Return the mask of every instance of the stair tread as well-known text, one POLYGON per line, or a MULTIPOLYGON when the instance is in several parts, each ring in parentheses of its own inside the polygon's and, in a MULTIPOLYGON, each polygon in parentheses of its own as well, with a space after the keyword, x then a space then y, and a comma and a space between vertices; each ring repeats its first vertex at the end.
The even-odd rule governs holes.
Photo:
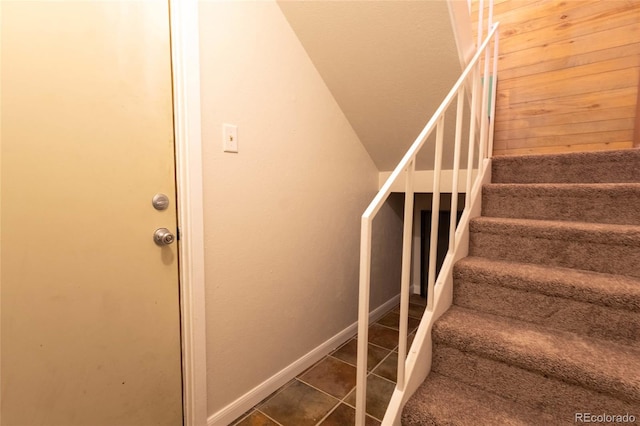
POLYGON ((583 335, 633 346, 640 345, 640 279, 627 279, 623 276, 577 270, 559 267, 544 267, 539 265, 481 258, 462 259, 454 267, 454 304, 462 307, 583 335))
POLYGON ((438 343, 507 363, 532 371, 553 376, 559 379, 613 395, 624 400, 640 401, 640 348, 623 345, 553 329, 517 320, 505 318, 456 306, 452 306, 433 326, 433 339, 438 343))
POLYGON ((470 220, 469 257, 458 261, 454 267, 454 304, 435 323, 431 331, 434 355, 431 373, 406 406, 402 424, 456 424, 490 423, 495 424, 548 424, 573 423, 573 410, 591 407, 605 410, 640 406, 640 345, 638 341, 640 310, 640 185, 640 149, 536 155, 499 156, 492 159, 492 183, 483 186, 482 216, 470 220))
POLYGON ((402 421, 402 425, 416 425, 439 424, 460 425, 477 424, 480 418, 484 424, 528 425, 533 424, 560 424, 561 422, 548 414, 508 400, 470 385, 465 384, 436 373, 432 372, 405 406, 402 421))
POLYGON ((601 412, 633 413, 637 412, 638 402, 624 401, 616 397, 561 380, 547 375, 543 375, 521 368, 447 346, 435 345, 432 371, 467 385, 502 397, 510 401, 540 410, 561 419, 574 419, 575 413, 587 411, 593 413, 601 412))
POLYGON ((588 198, 592 197, 594 193, 602 193, 612 198, 630 195, 635 196, 640 192, 640 183, 489 183, 482 186, 484 195, 495 194, 501 194, 523 196, 565 197, 569 194, 574 197, 581 197, 588 198))
POLYGON ((640 312, 640 279, 623 275, 618 275, 554 266, 525 263, 470 256, 457 262, 454 269, 454 278, 458 279, 462 278, 474 282, 489 282, 494 285, 541 293, 550 296, 559 297, 616 308, 640 312))
POLYGON ((617 244, 640 247, 640 225, 628 225, 567 221, 490 217, 482 216, 474 218, 470 221, 470 231, 509 235, 526 235, 530 237, 549 239, 563 239, 596 243, 617 244))

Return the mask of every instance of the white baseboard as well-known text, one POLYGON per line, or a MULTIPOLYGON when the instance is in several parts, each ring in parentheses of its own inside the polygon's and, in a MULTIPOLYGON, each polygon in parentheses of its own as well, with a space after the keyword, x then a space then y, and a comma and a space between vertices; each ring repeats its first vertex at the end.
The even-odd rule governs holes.
MULTIPOLYGON (((354 336, 357 331, 357 321, 352 324, 274 375, 257 386, 233 402, 212 415, 207 419, 207 426, 224 426, 229 424, 279 388, 354 336)), ((399 304, 399 294, 370 312, 370 322, 375 322, 396 305, 399 304)))
POLYGON ((411 294, 415 294, 420 295, 420 284, 418 281, 417 283, 413 283, 411 286, 411 294))

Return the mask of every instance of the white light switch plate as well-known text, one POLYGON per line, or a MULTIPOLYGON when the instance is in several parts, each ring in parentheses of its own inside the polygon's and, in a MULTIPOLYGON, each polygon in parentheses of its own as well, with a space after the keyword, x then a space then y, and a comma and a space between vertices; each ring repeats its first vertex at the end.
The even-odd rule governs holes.
POLYGON ((238 138, 237 127, 238 126, 224 123, 223 126, 223 152, 238 153, 238 138))

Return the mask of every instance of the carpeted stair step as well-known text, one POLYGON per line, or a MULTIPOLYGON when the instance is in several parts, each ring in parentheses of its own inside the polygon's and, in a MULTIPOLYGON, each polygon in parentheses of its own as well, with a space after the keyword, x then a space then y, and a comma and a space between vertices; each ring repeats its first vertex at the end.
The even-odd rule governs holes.
POLYGON ((552 416, 529 407, 521 405, 492 394, 432 372, 406 405, 402 415, 402 425, 409 426, 442 425, 521 425, 542 424, 551 425, 561 423, 552 416))
POLYGON ((498 156, 492 159, 492 182, 497 183, 599 183, 640 182, 640 149, 627 149, 610 151, 570 153, 546 155, 498 156))
POLYGON ((469 255, 492 259, 566 267, 605 273, 640 277, 640 226, 590 223, 483 217, 471 219, 470 228, 469 255))
MULTIPOLYGON (((478 391, 497 395, 510 401, 551 415, 572 424, 576 413, 586 412, 591 413, 628 413, 632 414, 640 412, 637 402, 630 402, 552 377, 550 377, 515 366, 451 347, 437 344, 434 348, 432 372, 472 387, 478 391)), ((542 424, 532 420, 530 424, 542 424)))
POLYGON ((623 344, 640 345, 640 279, 630 277, 569 269, 472 257, 468 257, 457 262, 454 268, 454 304, 463 307, 593 337, 610 340, 623 344))
POLYGON ((432 326, 433 355, 430 374, 403 409, 402 423, 407 425, 450 424, 574 424, 576 413, 640 414, 640 246, 640 149, 618 151, 497 157, 492 160, 492 183, 483 187, 483 216, 470 221, 469 257, 458 262, 454 268, 453 306, 432 326))
MULTIPOLYGON (((505 389, 515 385, 536 393, 526 381, 520 381, 524 376, 507 371, 516 368, 593 391, 640 407, 640 348, 595 339, 516 320, 509 320, 490 314, 453 306, 435 323, 432 331, 434 346, 451 348, 477 357, 495 361, 496 377, 509 377, 514 383, 502 383, 505 389)), ((473 364, 458 365, 459 369, 470 368, 469 373, 473 376, 473 364)), ((570 402, 572 394, 563 396, 570 402)))
POLYGON ((482 209, 482 216, 513 218, 574 221, 586 222, 640 225, 640 183, 616 183, 612 184, 491 184, 483 186, 482 209))
POLYGON ((551 267, 539 265, 498 260, 469 256, 458 261, 454 268, 454 275, 455 279, 471 280, 475 282, 490 282, 495 285, 506 286, 516 289, 527 290, 551 296, 569 298, 579 301, 632 311, 640 313, 640 279, 629 276, 606 274, 560 267, 551 267))

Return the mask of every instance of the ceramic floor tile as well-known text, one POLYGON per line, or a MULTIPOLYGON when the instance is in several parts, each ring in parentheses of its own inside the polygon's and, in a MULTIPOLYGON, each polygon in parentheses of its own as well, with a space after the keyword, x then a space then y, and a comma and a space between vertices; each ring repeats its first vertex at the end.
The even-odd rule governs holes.
POLYGON ((259 406, 259 410, 284 426, 310 426, 314 425, 322 419, 339 401, 332 397, 303 383, 296 380, 296 381, 259 406))
MULTIPOLYGON (((382 317, 377 323, 394 329, 399 330, 399 326, 400 318, 399 313, 394 312, 390 312, 382 317)), ((415 330, 418 326, 420 322, 417 318, 408 317, 408 331, 411 332, 415 330)))
MULTIPOLYGON (((335 425, 346 426, 353 424, 355 416, 355 393, 353 389, 355 382, 355 369, 357 361, 357 337, 350 340, 327 357, 310 367, 297 378, 292 380, 238 419, 234 426, 297 426, 316 425, 322 419, 322 425, 327 426, 335 425), (343 403, 338 400, 348 394, 343 403)), ((385 315, 381 321, 386 325, 374 324, 369 328, 368 371, 375 370, 375 374, 370 374, 368 378, 367 409, 368 416, 366 422, 366 426, 379 426, 395 387, 394 383, 381 377, 395 380, 395 370, 397 366, 397 353, 390 353, 398 346, 397 315, 385 315)), ((412 296, 410 307, 410 330, 418 323, 412 318, 421 318, 425 305, 424 300, 412 296)), ((409 346, 415 336, 415 332, 409 335, 409 346)), ((392 312, 399 313, 399 307, 392 312)))
MULTIPOLYGON (((421 320, 425 310, 426 310, 426 305, 422 305, 411 303, 409 305, 409 312, 408 316, 416 319, 421 320)), ((391 312, 395 313, 399 313, 400 309, 399 305, 391 312)))
MULTIPOLYGON (((335 357, 352 365, 357 367, 357 339, 352 339, 334 352, 331 356, 335 357)), ((390 350, 385 349, 369 344, 367 356, 368 360, 367 365, 368 372, 372 369, 390 353, 390 350)))
MULTIPOLYGON (((396 384, 372 374, 367 377, 366 406, 366 412, 378 420, 382 420, 387 408, 396 384)), ((345 402, 354 407, 356 399, 355 390, 346 398, 345 402)))
POLYGON ((370 326, 368 334, 369 334, 369 342, 378 346, 393 350, 397 347, 398 343, 398 331, 387 327, 382 326, 378 324, 374 324, 370 326))
POLYGON ((257 411, 253 411, 250 415, 246 417, 241 421, 233 425, 235 426, 278 426, 278 423, 274 422, 261 412, 257 411))
MULTIPOLYGON (((320 423, 320 426, 349 426, 355 424, 355 409, 344 404, 340 404, 327 418, 320 423)), ((365 416, 365 426, 379 426, 381 423, 369 416, 365 416)))
POLYGON ((341 399, 345 396, 355 387, 356 377, 356 367, 331 356, 326 357, 312 368, 299 377, 300 380, 337 398, 341 399))
POLYGON ((393 352, 372 372, 377 375, 395 382, 397 381, 397 370, 398 354, 397 352, 393 352))
POLYGON ((426 298, 421 297, 419 294, 411 294, 409 298, 410 303, 422 306, 426 306, 426 298))

